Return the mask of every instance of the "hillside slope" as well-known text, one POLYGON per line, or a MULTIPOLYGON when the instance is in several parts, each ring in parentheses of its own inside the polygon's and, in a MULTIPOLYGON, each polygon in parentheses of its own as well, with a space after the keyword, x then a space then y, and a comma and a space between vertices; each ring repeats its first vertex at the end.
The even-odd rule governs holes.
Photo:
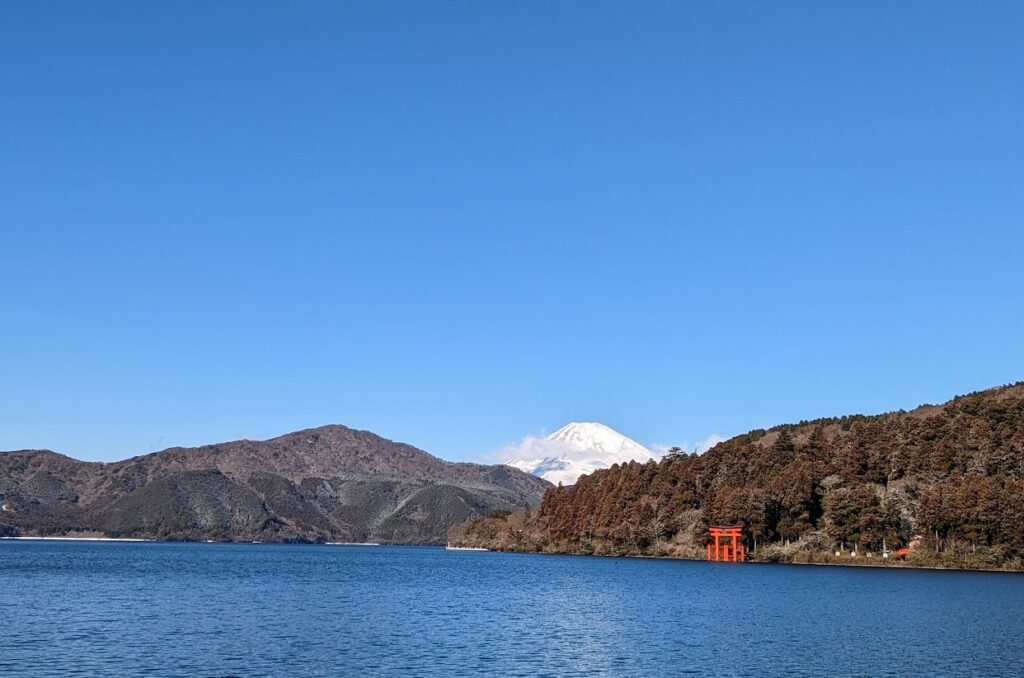
POLYGON ((263 441, 239 441, 192 448, 175 448, 114 463, 86 463, 48 451, 0 452, 0 535, 45 535, 82 532, 131 537, 182 539, 374 541, 405 543, 443 543, 449 526, 474 516, 536 504, 549 484, 540 479, 507 467, 446 462, 413 447, 342 426, 324 426, 263 441))
POLYGON ((1024 555, 1024 382, 955 398, 946 404, 874 416, 847 416, 753 431, 719 444, 702 455, 674 455, 655 463, 619 465, 584 477, 571 488, 549 490, 538 511, 504 520, 479 520, 456 531, 454 537, 467 543, 502 548, 589 553, 646 554, 701 558, 708 524, 742 524, 748 548, 761 560, 823 560, 839 551, 855 550, 860 555, 913 544, 910 559, 918 564, 1021 568, 1024 555))

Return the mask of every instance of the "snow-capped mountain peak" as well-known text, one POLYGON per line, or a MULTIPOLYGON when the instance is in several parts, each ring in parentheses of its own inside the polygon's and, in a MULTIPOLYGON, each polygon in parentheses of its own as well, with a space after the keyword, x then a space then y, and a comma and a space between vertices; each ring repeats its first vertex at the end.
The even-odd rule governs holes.
POLYGON ((649 450, 635 441, 603 424, 594 422, 572 422, 554 432, 544 439, 528 438, 517 448, 510 451, 513 457, 506 464, 537 475, 553 483, 572 484, 581 476, 617 463, 622 464, 634 460, 642 463, 655 458, 649 450))
POLYGON ((576 451, 597 451, 608 463, 626 463, 633 460, 646 462, 654 457, 649 450, 635 441, 603 424, 595 422, 572 422, 549 435, 548 440, 564 442, 576 451))

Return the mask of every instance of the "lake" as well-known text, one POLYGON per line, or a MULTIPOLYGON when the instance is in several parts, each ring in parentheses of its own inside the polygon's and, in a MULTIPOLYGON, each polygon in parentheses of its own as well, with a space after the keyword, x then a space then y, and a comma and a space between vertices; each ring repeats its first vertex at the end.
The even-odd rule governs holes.
POLYGON ((459 676, 596 675, 632 676, 697 675, 1024 675, 1024 575, 786 566, 445 551, 440 548, 238 544, 1 542, 0 554, 0 675, 292 676, 311 675, 459 676))

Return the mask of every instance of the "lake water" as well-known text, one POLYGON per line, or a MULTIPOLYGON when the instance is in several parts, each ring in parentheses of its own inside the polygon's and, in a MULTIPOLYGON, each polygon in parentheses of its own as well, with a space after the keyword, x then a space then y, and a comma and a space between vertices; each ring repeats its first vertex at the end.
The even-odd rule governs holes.
POLYGON ((290 676, 657 675, 967 675, 1024 676, 1024 575, 755 565, 446 551, 438 548, 219 544, 12 542, 0 542, 0 675, 290 676))

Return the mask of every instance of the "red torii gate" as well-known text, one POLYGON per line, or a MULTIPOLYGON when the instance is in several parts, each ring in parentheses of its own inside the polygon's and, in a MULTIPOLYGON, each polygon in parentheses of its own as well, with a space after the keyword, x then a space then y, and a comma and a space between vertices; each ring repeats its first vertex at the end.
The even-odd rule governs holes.
POLYGON ((742 527, 738 526, 732 527, 713 527, 709 528, 710 534, 714 539, 714 545, 708 544, 706 548, 708 561, 741 562, 745 561, 745 547, 739 541, 742 535, 742 527), (732 542, 731 547, 728 543, 724 544, 719 542, 723 537, 727 539, 731 538, 732 542))

